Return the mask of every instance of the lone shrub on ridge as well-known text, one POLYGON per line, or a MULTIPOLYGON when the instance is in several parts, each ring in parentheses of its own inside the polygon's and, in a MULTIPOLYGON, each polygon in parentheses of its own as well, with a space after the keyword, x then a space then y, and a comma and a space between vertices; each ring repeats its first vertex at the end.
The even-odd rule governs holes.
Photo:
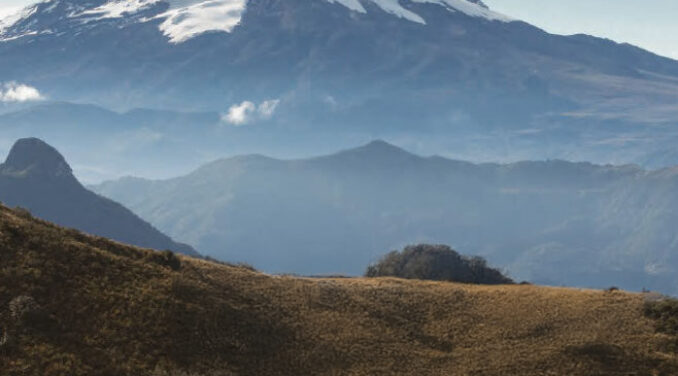
POLYGON ((444 281, 477 284, 514 284, 513 280, 503 275, 499 270, 489 267, 485 259, 477 256, 471 257, 461 255, 446 245, 433 245, 421 244, 405 247, 401 252, 397 251, 391 252, 382 257, 378 262, 369 266, 366 272, 366 277, 396 277, 408 279, 414 279, 444 281))

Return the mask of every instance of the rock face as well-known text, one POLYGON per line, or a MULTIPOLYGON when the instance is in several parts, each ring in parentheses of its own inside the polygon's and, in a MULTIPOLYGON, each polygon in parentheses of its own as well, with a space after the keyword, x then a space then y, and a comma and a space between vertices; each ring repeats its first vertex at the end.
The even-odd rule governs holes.
POLYGON ((83 187, 71 172, 70 167, 64 158, 56 149, 36 138, 18 140, 10 151, 5 163, 0 165, 0 201, 11 206, 19 206, 27 209, 34 215, 61 225, 78 229, 92 234, 106 237, 123 242, 139 246, 163 250, 168 249, 194 256, 199 254, 188 245, 176 243, 121 205, 108 199, 99 196, 83 187))

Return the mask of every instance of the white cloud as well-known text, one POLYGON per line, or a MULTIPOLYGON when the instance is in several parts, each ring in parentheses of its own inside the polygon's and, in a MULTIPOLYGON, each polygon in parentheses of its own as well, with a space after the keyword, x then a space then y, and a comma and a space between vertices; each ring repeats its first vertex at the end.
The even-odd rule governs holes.
POLYGON ((272 117, 276 110, 280 102, 279 98, 274 100, 268 100, 261 103, 258 108, 259 115, 264 119, 269 119, 272 117))
POLYGON ((20 102, 39 101, 45 99, 43 95, 39 91, 39 90, 31 86, 14 82, 10 82, 0 86, 0 102, 20 102))
POLYGON ((323 98, 323 102, 330 106, 333 110, 337 108, 339 103, 338 102, 335 97, 331 95, 328 95, 323 98))
POLYGON ((249 101, 245 101, 240 104, 231 106, 228 112, 222 119, 231 124, 238 126, 246 124, 250 121, 252 116, 256 112, 256 107, 254 103, 249 101))
POLYGON ((256 120, 267 120, 273 117, 280 103, 280 99, 275 99, 271 100, 267 100, 261 103, 257 106, 254 102, 248 101, 243 101, 242 103, 231 106, 226 114, 222 116, 222 121, 229 123, 236 126, 241 126, 256 120))

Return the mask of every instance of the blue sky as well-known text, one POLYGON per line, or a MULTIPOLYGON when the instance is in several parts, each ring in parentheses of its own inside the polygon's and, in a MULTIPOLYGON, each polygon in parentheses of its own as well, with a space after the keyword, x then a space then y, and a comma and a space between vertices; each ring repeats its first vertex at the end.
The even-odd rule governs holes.
MULTIPOLYGON (((553 33, 562 34, 584 33, 608 38, 620 42, 628 42, 660 54, 678 59, 678 21, 678 0, 483 0, 493 9, 533 24, 553 33)), ((33 2, 32 0, 0 0, 0 17, 18 9, 33 2)))
POLYGON ((660 54, 678 59, 678 0, 484 0, 487 5, 495 10, 536 25, 552 33, 563 34, 583 33, 611 39, 620 42, 627 42, 660 54))

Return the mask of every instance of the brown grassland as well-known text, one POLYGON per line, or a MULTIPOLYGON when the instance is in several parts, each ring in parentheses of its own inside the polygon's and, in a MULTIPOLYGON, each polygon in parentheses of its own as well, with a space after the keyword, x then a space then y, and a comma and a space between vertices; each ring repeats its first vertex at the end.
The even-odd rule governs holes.
POLYGON ((678 375, 675 333, 668 329, 659 334, 659 322, 645 314, 647 296, 616 291, 581 290, 520 285, 508 286, 481 286, 388 279, 319 279, 271 276, 243 268, 180 257, 180 268, 169 256, 66 230, 0 206, 0 375, 401 375, 678 375))

